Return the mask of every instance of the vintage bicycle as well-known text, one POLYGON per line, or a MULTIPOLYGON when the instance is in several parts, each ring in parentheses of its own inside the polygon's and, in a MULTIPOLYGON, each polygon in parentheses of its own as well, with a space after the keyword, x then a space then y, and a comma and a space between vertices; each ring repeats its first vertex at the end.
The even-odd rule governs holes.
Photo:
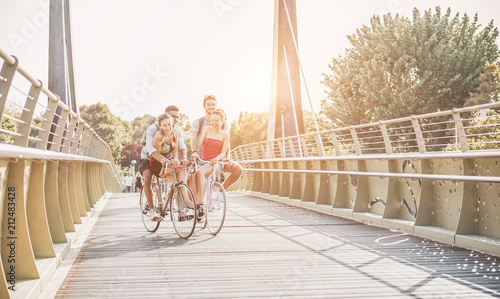
MULTIPOLYGON (((144 188, 142 189, 139 201, 142 220, 145 227, 149 232, 155 232, 159 227, 161 222, 170 214, 171 222, 178 236, 185 239, 189 238, 193 233, 196 226, 197 214, 196 216, 195 202, 193 193, 189 186, 183 182, 178 182, 176 173, 172 168, 173 181, 169 181, 166 177, 159 177, 153 175, 151 186, 153 195, 154 208, 160 216, 155 219, 149 218, 149 208, 144 188)), ((167 173, 167 165, 163 165, 161 173, 167 173)))
MULTIPOLYGON (((224 166, 230 163, 225 160, 224 162, 219 162, 213 166, 212 172, 207 179, 206 190, 204 198, 204 204, 206 209, 205 215, 200 220, 203 229, 207 227, 210 233, 214 235, 218 234, 221 230, 225 221, 226 211, 226 195, 225 190, 222 184, 225 178, 223 174, 224 166), (220 167, 220 173, 217 177, 216 171, 216 167, 220 167)), ((207 163, 210 161, 205 161, 198 159, 197 161, 203 163, 207 163)))

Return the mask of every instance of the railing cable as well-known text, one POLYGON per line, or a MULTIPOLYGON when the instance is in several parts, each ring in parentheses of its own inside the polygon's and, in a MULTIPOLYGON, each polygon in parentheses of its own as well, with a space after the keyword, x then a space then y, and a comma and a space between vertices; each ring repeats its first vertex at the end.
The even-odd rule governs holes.
POLYGON ((306 80, 300 58, 299 54, 297 41, 295 35, 291 21, 291 20, 288 9, 286 4, 286 0, 283 0, 284 5, 287 18, 294 45, 300 70, 304 81, 304 84, 310 105, 313 118, 315 124, 316 132, 319 132, 319 129, 316 117, 316 115, 313 108, 311 99, 309 93, 306 80))

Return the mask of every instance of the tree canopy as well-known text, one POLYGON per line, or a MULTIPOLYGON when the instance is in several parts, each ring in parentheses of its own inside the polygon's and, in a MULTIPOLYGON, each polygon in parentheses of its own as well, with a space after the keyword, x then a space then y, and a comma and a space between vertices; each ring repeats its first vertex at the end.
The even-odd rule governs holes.
POLYGON ((347 49, 344 57, 334 58, 329 66, 331 74, 325 74, 322 82, 327 88, 327 99, 322 101, 322 112, 338 126, 345 126, 401 117, 464 106, 471 93, 477 92, 486 62, 493 62, 497 60, 499 52, 495 42, 499 31, 491 22, 480 31, 477 13, 471 21, 467 14, 452 16, 450 8, 443 15, 437 6, 433 12, 430 8, 422 14, 415 8, 411 19, 398 15, 373 16, 370 21, 370 26, 365 25, 354 34, 348 37, 353 47, 347 49))
POLYGON ((230 131, 231 140, 230 145, 232 149, 240 145, 262 141, 266 140, 268 123, 269 114, 268 112, 256 113, 241 112, 238 121, 232 121, 230 131))
POLYGON ((500 99, 500 70, 499 66, 495 63, 491 63, 486 62, 484 72, 481 76, 481 80, 480 85, 477 92, 473 93, 467 101, 465 105, 470 106, 490 103, 494 102, 498 102, 500 99))
POLYGON ((109 110, 108 106, 99 102, 88 106, 84 105, 80 107, 80 115, 95 131, 104 141, 108 143, 111 149, 113 157, 116 163, 120 162, 122 157, 121 154, 124 144, 132 140, 130 133, 130 127, 129 123, 114 115, 109 110))

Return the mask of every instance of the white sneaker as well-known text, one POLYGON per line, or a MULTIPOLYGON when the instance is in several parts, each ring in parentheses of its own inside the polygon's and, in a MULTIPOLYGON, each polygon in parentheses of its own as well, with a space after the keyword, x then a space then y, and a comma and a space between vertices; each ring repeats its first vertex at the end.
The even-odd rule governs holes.
POLYGON ((149 215, 148 215, 151 221, 157 221, 160 217, 156 210, 149 210, 149 215))

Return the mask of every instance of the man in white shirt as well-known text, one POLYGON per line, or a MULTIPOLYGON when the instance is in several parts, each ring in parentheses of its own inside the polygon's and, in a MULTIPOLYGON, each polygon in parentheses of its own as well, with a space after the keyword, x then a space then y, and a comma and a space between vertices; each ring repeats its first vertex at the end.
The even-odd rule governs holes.
POLYGON ((129 193, 132 191, 133 183, 133 177, 129 174, 131 173, 127 173, 124 179, 125 186, 126 188, 126 192, 129 193))

